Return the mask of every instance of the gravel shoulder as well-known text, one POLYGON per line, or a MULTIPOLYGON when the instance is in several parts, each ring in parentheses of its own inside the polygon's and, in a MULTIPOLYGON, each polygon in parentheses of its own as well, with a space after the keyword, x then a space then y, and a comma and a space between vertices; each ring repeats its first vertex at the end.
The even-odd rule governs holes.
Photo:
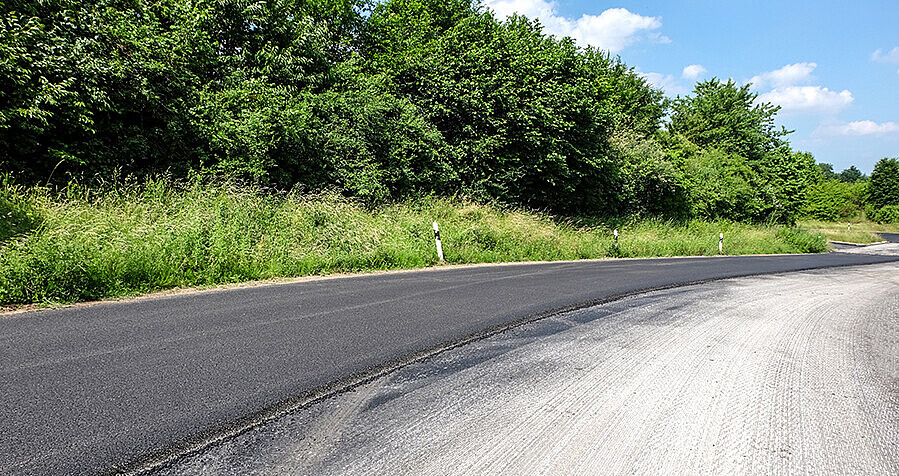
POLYGON ((301 409, 158 470, 158 474, 457 474, 736 473, 899 474, 899 274, 895 263, 733 279, 648 293, 544 319, 447 351, 301 409))

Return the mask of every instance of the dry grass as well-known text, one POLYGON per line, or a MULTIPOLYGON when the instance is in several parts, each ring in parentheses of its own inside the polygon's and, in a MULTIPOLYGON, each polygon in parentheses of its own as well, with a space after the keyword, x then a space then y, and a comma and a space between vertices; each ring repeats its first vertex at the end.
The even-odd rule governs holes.
POLYGON ((798 223, 801 228, 806 229, 815 234, 820 234, 830 241, 836 241, 865 244, 879 242, 883 239, 875 233, 878 232, 899 233, 899 224, 880 224, 864 220, 856 222, 843 222, 837 223, 811 220, 798 223))

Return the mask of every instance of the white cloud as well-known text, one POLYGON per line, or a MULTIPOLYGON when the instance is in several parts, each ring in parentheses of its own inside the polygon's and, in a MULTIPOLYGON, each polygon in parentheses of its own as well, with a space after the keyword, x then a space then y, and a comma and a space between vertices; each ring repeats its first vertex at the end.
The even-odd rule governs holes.
MULTIPOLYGON (((639 39, 640 34, 645 31, 655 30, 661 27, 661 21, 655 17, 647 17, 632 13, 624 8, 614 8, 603 11, 599 16, 585 14, 574 23, 574 27, 570 32, 564 31, 562 32, 584 44, 591 45, 614 52, 617 52, 639 39)), ((650 33, 652 39, 663 42, 671 42, 665 37, 650 33)))
POLYGON ((878 62, 889 63, 899 63, 899 47, 895 47, 890 51, 885 53, 880 49, 874 51, 871 55, 871 60, 878 62))
POLYGON ((679 83, 678 79, 669 74, 667 75, 653 72, 647 73, 638 72, 639 75, 645 79, 651 85, 656 88, 661 90, 670 96, 677 95, 685 95, 690 92, 689 88, 679 83))
POLYGON ((687 66, 683 68, 682 77, 689 79, 694 79, 698 78, 708 71, 700 64, 693 64, 687 66))
POLYGON ((493 10, 500 19, 516 13, 532 19, 539 19, 544 26, 547 33, 562 37, 571 37, 579 44, 585 46, 590 45, 616 53, 631 44, 642 39, 664 43, 671 41, 657 31, 663 25, 658 17, 642 16, 631 12, 624 8, 613 8, 605 10, 599 15, 585 14, 576 19, 559 16, 556 1, 538 0, 486 0, 484 5, 493 10))
POLYGON ((497 14, 500 19, 517 13, 530 18, 541 18, 555 16, 555 3, 542 0, 488 0, 484 3, 497 14))
POLYGON ((772 71, 762 73, 753 77, 749 80, 757 90, 769 86, 773 88, 783 88, 791 86, 801 82, 810 80, 812 77, 812 73, 817 66, 816 63, 803 62, 783 66, 782 68, 772 71))
POLYGON ((762 94, 757 98, 757 102, 769 102, 782 107, 782 111, 786 113, 793 112, 804 112, 835 113, 850 105, 854 99, 850 91, 846 90, 838 92, 819 86, 791 86, 783 88, 777 88, 769 92, 762 94))
POLYGON ((887 122, 879 123, 868 120, 826 124, 819 126, 812 135, 843 136, 863 136, 872 135, 879 136, 899 133, 899 123, 893 122, 887 122))

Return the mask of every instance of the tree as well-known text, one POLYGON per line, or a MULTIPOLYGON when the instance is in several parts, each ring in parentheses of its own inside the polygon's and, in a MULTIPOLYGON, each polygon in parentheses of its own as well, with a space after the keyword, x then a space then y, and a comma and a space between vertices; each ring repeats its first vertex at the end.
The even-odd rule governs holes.
POLYGON ((822 180, 834 180, 838 179, 837 174, 834 173, 833 169, 833 165, 828 163, 818 163, 817 165, 822 175, 822 180))
POLYGON ((884 158, 876 163, 869 181, 868 196, 868 203, 876 208, 894 205, 899 205, 899 159, 893 158, 884 158))
POLYGON ((782 128, 778 130, 774 124, 775 115, 780 108, 769 103, 755 103, 758 95, 750 90, 749 84, 740 87, 732 80, 722 82, 715 78, 697 83, 694 89, 693 96, 679 97, 672 102, 671 120, 668 129, 673 133, 682 135, 692 142, 704 148, 715 148, 727 153, 738 154, 753 162, 764 161, 766 155, 778 149, 786 143, 782 138, 792 132, 782 128))
POLYGON ((461 194, 572 214, 724 217, 738 220, 790 221, 800 208, 805 190, 821 176, 810 154, 794 152, 773 122, 778 108, 763 102, 747 87, 714 79, 697 84, 693 95, 673 100, 667 131, 661 128, 669 103, 633 69, 608 53, 545 34, 541 23, 517 15, 500 22, 476 0, 42 0, 11 0, 0 4, 0 167, 31 183, 122 174, 223 175, 277 188, 334 189, 371 203, 430 193, 461 194))
POLYGON ((809 187, 821 180, 822 176, 813 156, 806 152, 794 152, 786 146, 782 146, 779 150, 767 155, 765 161, 760 168, 762 172, 762 179, 773 191, 775 203, 770 218, 782 222, 792 222, 801 213, 809 187))
MULTIPOLYGON (((784 137, 791 132, 783 128, 777 129, 774 124, 775 116, 779 108, 769 103, 757 103, 758 94, 752 92, 749 85, 739 86, 732 80, 722 82, 714 78, 696 85, 693 96, 679 97, 672 102, 671 121, 668 128, 673 137, 681 137, 703 150, 716 152, 695 163, 706 164, 694 169, 698 172, 713 163, 723 168, 717 173, 702 172, 704 176, 743 190, 745 184, 755 191, 750 195, 745 193, 734 195, 727 192, 726 206, 714 206, 718 210, 726 210, 727 215, 757 221, 792 222, 801 209, 803 191, 821 176, 810 153, 793 153, 784 137), (748 210, 738 211, 737 206, 749 206, 748 210)), ((698 195, 703 203, 710 204, 710 185, 694 182, 695 186, 707 191, 698 195)))
POLYGON ((853 165, 848 169, 844 169, 838 176, 839 180, 845 183, 855 183, 861 181, 868 179, 861 173, 862 172, 853 165))
POLYGON ((267 2, 228 0, 185 2, 178 0, 96 0, 13 0, 0 5, 0 164, 23 172, 30 181, 45 181, 57 168, 56 179, 69 175, 106 176, 114 171, 142 174, 167 170, 182 175, 195 168, 223 166, 256 177, 267 177, 279 162, 277 154, 291 147, 278 139, 299 136, 295 128, 280 127, 304 92, 317 93, 335 84, 334 65, 350 55, 349 38, 360 20, 357 0, 271 0, 267 2), (216 130, 214 125, 229 121, 237 125, 248 118, 247 131, 216 130))
POLYGON ((362 46, 370 71, 381 71, 391 79, 396 95, 415 104, 440 133, 452 152, 450 157, 467 193, 562 212, 613 214, 622 211, 622 173, 609 139, 616 129, 627 129, 643 138, 654 135, 664 112, 660 93, 652 89, 635 71, 603 52, 579 49, 572 40, 547 36, 539 23, 517 15, 501 22, 468 0, 390 0, 376 4, 366 28, 366 43, 362 46))

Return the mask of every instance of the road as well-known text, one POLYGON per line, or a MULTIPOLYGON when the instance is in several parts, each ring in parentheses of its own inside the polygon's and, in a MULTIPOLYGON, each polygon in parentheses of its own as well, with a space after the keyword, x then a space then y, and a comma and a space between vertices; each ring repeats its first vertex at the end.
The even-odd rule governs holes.
POLYGON ((889 233, 881 232, 883 233, 878 233, 884 240, 893 243, 899 243, 899 233, 889 233))
POLYGON ((602 305, 553 316, 432 357, 268 423, 157 472, 159 476, 227 474, 387 474, 396 475, 487 474, 899 474, 899 275, 894 264, 835 270, 819 270, 773 276, 741 278, 647 293, 602 305))
POLYGON ((899 257, 844 253, 817 255, 698 258, 569 262, 456 268, 342 278, 197 293, 128 302, 98 304, 0 317, 0 474, 101 473, 143 468, 253 425, 306 402, 444 349, 514 325, 564 310, 583 307, 641 291, 722 278, 814 268, 892 262, 899 257))

